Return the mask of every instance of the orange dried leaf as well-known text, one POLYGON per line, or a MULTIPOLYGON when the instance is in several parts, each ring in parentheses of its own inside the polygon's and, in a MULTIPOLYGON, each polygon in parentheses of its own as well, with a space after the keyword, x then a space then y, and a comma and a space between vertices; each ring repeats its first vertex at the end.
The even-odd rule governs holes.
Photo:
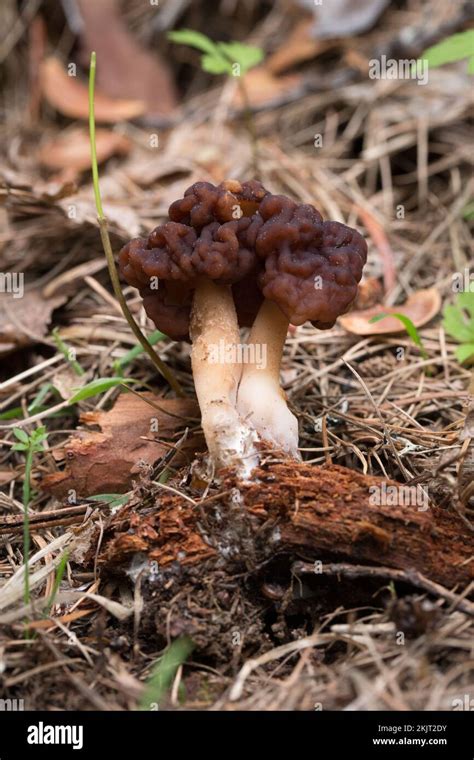
MULTIPOLYGON (((50 169, 58 170, 66 168, 81 171, 89 169, 91 165, 90 143, 88 130, 79 127, 70 130, 54 139, 43 144, 38 152, 38 159, 42 165, 50 169)), ((115 154, 126 155, 130 149, 130 141, 124 136, 107 129, 97 129, 96 134, 96 141, 97 157, 99 164, 115 154)))
POLYGON ((277 50, 267 60, 265 66, 267 70, 273 74, 278 74, 291 68, 305 61, 313 59, 318 55, 333 47, 335 43, 332 41, 322 41, 314 38, 312 34, 313 26, 313 19, 305 18, 297 24, 277 50))
MULTIPOLYGON (((258 67, 247 72, 245 76, 245 85, 251 107, 258 108, 285 101, 296 91, 301 87, 303 81, 302 76, 298 74, 294 74, 276 77, 262 67, 258 67)), ((236 105, 240 107, 244 106, 241 93, 238 89, 235 96, 236 105)))
MULTIPOLYGON (((42 62, 40 70, 40 82, 43 95, 50 104, 62 114, 75 118, 87 120, 89 112, 88 95, 87 85, 75 77, 68 75, 60 61, 54 57, 49 57, 42 62)), ((96 90, 95 97, 95 118, 97 122, 115 123, 121 121, 135 118, 143 114, 147 108, 141 100, 128 100, 112 98, 105 95, 96 90)))
POLYGON ((401 321, 396 317, 389 316, 376 322, 370 322, 372 318, 381 314, 402 314, 411 320, 415 327, 421 327, 429 322, 439 311, 441 307, 441 298, 439 292, 434 288, 418 291, 410 296, 405 303, 394 307, 379 305, 360 311, 353 311, 339 318, 339 324, 348 332, 358 335, 371 335, 397 333, 404 332, 405 328, 401 321))
MULTIPOLYGON (((46 475, 41 484, 42 489, 61 499, 73 488, 81 497, 104 493, 122 493, 128 490, 139 474, 142 465, 152 466, 171 449, 192 419, 198 419, 199 411, 195 402, 189 399, 174 399, 162 398, 150 393, 142 393, 139 398, 133 394, 121 394, 110 411, 95 411, 82 414, 80 420, 87 425, 99 427, 101 432, 80 430, 65 443, 63 449, 54 451, 56 460, 65 459, 66 465, 63 471, 46 475)), ((202 449, 202 439, 193 434, 186 441, 173 461, 173 466, 178 466, 191 461, 196 450, 202 449)))

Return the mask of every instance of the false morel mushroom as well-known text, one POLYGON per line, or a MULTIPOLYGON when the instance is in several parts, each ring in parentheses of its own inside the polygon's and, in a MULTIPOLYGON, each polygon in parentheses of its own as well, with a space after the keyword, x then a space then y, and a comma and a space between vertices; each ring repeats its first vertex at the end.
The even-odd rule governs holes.
POLYGON ((196 391, 202 415, 202 425, 212 462, 216 468, 232 466, 246 477, 258 462, 258 440, 298 459, 298 427, 296 417, 289 411, 280 382, 280 364, 289 324, 301 325, 308 320, 320 329, 332 328, 338 316, 348 310, 355 298, 367 254, 366 243, 357 231, 337 222, 324 222, 316 209, 308 204, 298 204, 285 196, 270 194, 258 181, 242 182, 229 180, 217 186, 204 182, 195 183, 169 208, 169 220, 152 231, 148 236, 132 240, 120 252, 119 260, 122 277, 131 285, 139 289, 147 313, 157 327, 173 339, 192 341, 191 360, 196 391), (251 327, 245 353, 230 350, 241 346, 239 327, 251 327))
POLYGON ((259 276, 259 285, 265 299, 254 322, 249 339, 250 344, 267 346, 267 365, 263 371, 250 364, 245 366, 239 387, 238 409, 246 418, 249 414, 260 436, 294 457, 298 456, 298 422, 288 409, 279 380, 281 358, 289 324, 297 326, 309 321, 318 329, 327 329, 333 326, 338 316, 346 312, 354 301, 367 254, 366 242, 358 232, 338 222, 323 222, 320 214, 309 204, 297 204, 286 196, 268 194, 258 209, 264 223, 259 229, 256 240, 256 252, 263 266, 259 276))
POLYGON ((245 290, 232 291, 232 287, 249 277, 256 278, 257 260, 255 249, 256 232, 262 221, 255 212, 266 193, 259 182, 240 183, 230 180, 216 187, 208 183, 200 182, 190 187, 182 199, 172 203, 169 212, 170 221, 154 229, 148 237, 133 240, 122 249, 119 257, 121 273, 128 283, 139 288, 148 315, 158 328, 174 339, 192 340, 191 360, 196 391, 202 415, 202 425, 211 458, 217 468, 232 464, 245 474, 258 462, 254 445, 256 431, 241 420, 236 407, 237 391, 242 367, 238 362, 228 361, 226 351, 219 355, 215 347, 239 345, 239 325, 250 325, 257 312, 261 299, 247 299, 245 290))

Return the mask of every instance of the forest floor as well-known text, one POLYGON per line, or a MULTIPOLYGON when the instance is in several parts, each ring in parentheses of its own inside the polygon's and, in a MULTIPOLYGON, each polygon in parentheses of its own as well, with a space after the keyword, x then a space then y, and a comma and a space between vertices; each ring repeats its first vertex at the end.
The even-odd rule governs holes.
MULTIPOLYGON (((14 78, 20 64, 36 59, 38 38, 34 28, 4 61, 4 104, 9 115, 2 127, 0 271, 25 273, 24 297, 2 293, 0 304, 0 697, 23 699, 28 709, 372 710, 459 709, 474 696, 472 583, 441 584, 449 572, 428 579, 380 557, 317 547, 268 548, 279 519, 271 516, 271 532, 262 516, 263 494, 253 494, 254 517, 239 517, 239 486, 229 474, 220 484, 203 482, 198 473, 204 448, 190 367, 189 346, 158 336, 154 347, 185 391, 180 400, 140 350, 114 295, 99 237, 90 173, 81 162, 88 143, 86 118, 74 120, 42 101, 44 93, 14 78), (24 513, 25 451, 15 449, 14 427, 30 434, 41 425, 46 427, 42 449, 32 456, 30 515, 30 610, 24 606, 24 513), (309 577, 298 572, 301 563, 335 564, 333 571, 309 577), (100 393, 69 403, 77 389, 101 378, 100 393), (216 547, 225 535, 229 550, 216 560, 216 547), (75 148, 65 161, 61 154, 64 140, 75 148), (373 576, 368 566, 392 571, 373 576)), ((472 260, 472 91, 464 63, 433 70, 425 87, 414 80, 370 80, 367 63, 379 50, 398 50, 402 30, 424 28, 416 2, 388 11, 374 29, 355 38, 316 42, 304 61, 297 39, 291 46, 282 9, 257 17, 232 19, 240 36, 271 51, 258 74, 249 73, 250 98, 258 141, 258 177, 268 189, 314 205, 324 217, 356 226, 368 240, 369 256, 358 308, 410 304, 423 347, 416 345, 401 323, 388 333, 380 321, 359 335, 350 314, 332 329, 291 328, 284 353, 282 380, 292 410, 299 418, 302 465, 291 477, 312 480, 332 500, 324 469, 338 488, 341 466, 364 478, 410 486, 419 500, 413 509, 447 513, 456 520, 473 564, 474 394, 471 369, 457 359, 458 344, 444 329, 443 307, 454 302, 453 272, 468 277, 472 260)), ((101 188, 114 250, 163 221, 170 203, 196 180, 246 179, 255 174, 251 144, 239 106, 237 85, 207 76, 171 45, 160 51, 172 61, 180 87, 181 113, 156 130, 138 121, 105 127, 106 160, 101 167, 101 188)), ((59 34, 52 19, 48 45, 66 61, 74 59, 70 34, 59 34)), ((146 12, 130 1, 127 20, 137 38, 148 43, 146 12)), ((129 306, 146 335, 154 332, 135 289, 124 287, 129 306)), ((268 455, 263 469, 286 483, 286 464, 268 455)), ((178 25, 192 26, 196 11, 186 10, 178 25)), ((288 509, 299 487, 289 484, 288 509)), ((86 85, 87 67, 77 75, 86 85)))

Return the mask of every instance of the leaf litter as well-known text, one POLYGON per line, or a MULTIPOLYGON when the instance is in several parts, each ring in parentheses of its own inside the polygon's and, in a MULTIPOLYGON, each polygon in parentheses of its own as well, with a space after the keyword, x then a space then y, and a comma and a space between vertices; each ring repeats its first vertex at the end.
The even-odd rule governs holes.
MULTIPOLYGON (((248 552, 252 527, 240 508, 226 522, 226 511, 243 497, 234 488, 207 484, 199 478, 199 416, 190 408, 168 406, 175 401, 144 355, 137 355, 122 370, 142 399, 118 386, 59 409, 53 380, 71 369, 47 335, 57 325, 90 380, 116 376, 115 365, 136 343, 113 297, 103 261, 87 166, 72 180, 52 177, 37 161, 38 135, 60 143, 66 114, 87 119, 84 71, 73 81, 57 58, 47 58, 41 89, 54 108, 24 130, 15 88, 27 95, 27 81, 18 75, 19 47, 6 67, 7 118, 2 128, 1 197, 8 215, 1 241, 2 271, 25 271, 28 287, 39 281, 40 318, 25 310, 23 329, 11 323, 0 387, 0 413, 19 408, 16 418, 1 420, 3 491, 0 495, 1 515, 21 526, 22 453, 12 451, 14 425, 35 426, 38 412, 32 404, 40 393, 49 444, 33 465, 31 589, 40 613, 49 599, 64 550, 72 551, 46 630, 24 647, 22 534, 1 524, 0 597, 4 674, 1 696, 25 698, 29 708, 132 709, 150 699, 145 685, 172 637, 179 640, 191 626, 196 647, 176 673, 187 694, 174 687, 163 698, 167 709, 313 709, 316 701, 328 709, 452 709, 453 700, 472 689, 470 663, 473 618, 458 605, 472 594, 467 585, 445 589, 416 586, 405 573, 389 582, 366 574, 353 581, 354 565, 338 561, 334 575, 294 579, 294 557, 275 557, 262 566, 248 552), (178 551, 210 553, 198 566, 171 552, 165 568, 146 553, 162 530, 178 551), (136 544, 134 567, 103 562, 115 535, 118 547, 136 544), (225 551, 215 568, 209 544, 218 523, 224 550, 240 550, 229 563, 225 551), (434 628, 419 611, 429 601, 440 615, 434 628), (150 435, 150 417, 161 419, 161 431, 150 435), (407 633, 404 648, 395 644, 398 628, 407 633), (112 507, 117 493, 128 497, 123 507, 112 507), (188 519, 199 511, 197 533, 188 519), (111 615, 100 612, 100 595, 111 615), (413 635, 413 618, 424 621, 413 635), (165 413, 142 401, 145 396, 165 413), (78 504, 67 502, 71 489, 78 504)), ((240 23, 244 39, 270 53, 255 74, 252 102, 259 140, 262 183, 317 206, 325 217, 357 224, 369 240, 368 278, 380 284, 374 302, 397 311, 421 292, 436 288, 445 307, 455 303, 451 273, 472 269, 470 201, 469 113, 473 98, 465 65, 431 70, 429 89, 412 81, 368 82, 363 65, 381 51, 412 58, 434 43, 433 31, 460 28, 465 21, 460 8, 441 9, 433 2, 420 18, 415 2, 403 9, 391 6, 373 27, 352 40, 320 41, 300 57, 280 62, 294 20, 280 7, 269 20, 252 3, 249 17, 235 5, 232 20, 240 23), (404 48, 408 26, 413 43, 404 48), (316 153, 315 135, 325 137, 316 153), (395 214, 401 203, 406 216, 395 214)), ((424 359, 404 331, 353 336, 340 325, 325 333, 306 326, 292 331, 285 349, 283 375, 291 407, 298 413, 304 466, 342 466, 366 477, 379 476, 426 488, 436 508, 458 516, 465 545, 472 533, 472 373, 455 355, 460 344, 445 328, 437 310, 417 326, 428 358, 424 359)), ((103 168, 102 185, 115 250, 129 238, 148 231, 164 218, 168 204, 196 179, 248 178, 252 154, 233 86, 193 70, 149 24, 158 17, 166 25, 165 9, 151 10, 134 0, 124 4, 124 20, 142 46, 154 45, 172 63, 186 119, 169 112, 171 126, 160 129, 157 151, 140 119, 148 110, 144 103, 105 91, 97 98, 106 124, 122 121, 119 132, 128 142, 128 154, 111 154, 103 168)), ((188 348, 162 340, 155 346, 193 401, 188 348)), ((230 16, 213 8, 213 40, 226 39, 230 16)), ((149 335, 152 331, 135 291, 126 289, 129 306, 149 335)), ((363 546, 383 546, 384 534, 362 524, 363 546)), ((194 25, 189 7, 178 26, 194 25)), ((278 538, 278 524, 268 535, 278 538)))

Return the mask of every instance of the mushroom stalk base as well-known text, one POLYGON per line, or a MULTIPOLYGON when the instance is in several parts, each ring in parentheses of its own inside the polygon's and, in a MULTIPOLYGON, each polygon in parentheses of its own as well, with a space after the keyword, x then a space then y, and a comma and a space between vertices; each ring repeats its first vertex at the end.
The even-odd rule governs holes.
POLYGON ((190 323, 190 334, 192 342, 191 360, 196 392, 202 415, 202 427, 210 455, 215 468, 232 467, 244 478, 248 477, 252 469, 258 465, 258 457, 254 444, 256 432, 242 421, 236 408, 237 390, 242 366, 232 361, 232 350, 240 341, 237 317, 230 287, 216 284, 208 280, 200 281, 195 290, 190 323))
POLYGON ((261 438, 296 459, 300 459, 298 448, 298 421, 288 408, 285 395, 280 385, 280 368, 284 344, 290 322, 275 303, 265 300, 260 309, 250 333, 248 345, 254 349, 247 355, 261 358, 262 362, 252 361, 244 366, 237 394, 237 408, 242 418, 252 426, 261 438))

